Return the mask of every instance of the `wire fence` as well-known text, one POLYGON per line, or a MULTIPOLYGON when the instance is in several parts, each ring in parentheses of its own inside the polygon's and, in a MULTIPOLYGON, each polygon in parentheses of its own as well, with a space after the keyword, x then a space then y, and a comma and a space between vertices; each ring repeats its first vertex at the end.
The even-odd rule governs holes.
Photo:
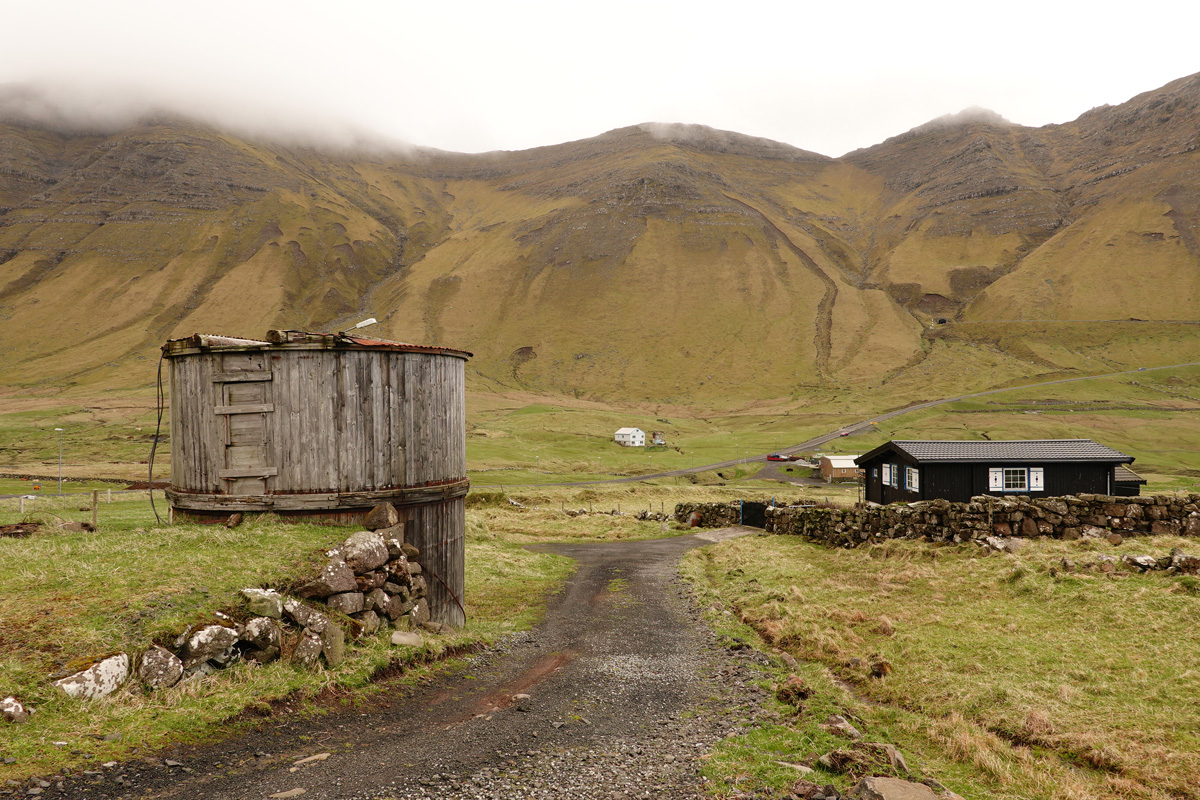
POLYGON ((74 518, 84 514, 83 521, 88 521, 86 514, 91 513, 90 521, 95 525, 104 517, 103 507, 107 505, 132 501, 143 501, 149 503, 152 491, 160 501, 164 496, 163 490, 135 489, 131 490, 113 489, 101 489, 92 491, 39 494, 8 495, 0 497, 0 521, 18 522, 23 517, 42 513, 67 514, 74 518))

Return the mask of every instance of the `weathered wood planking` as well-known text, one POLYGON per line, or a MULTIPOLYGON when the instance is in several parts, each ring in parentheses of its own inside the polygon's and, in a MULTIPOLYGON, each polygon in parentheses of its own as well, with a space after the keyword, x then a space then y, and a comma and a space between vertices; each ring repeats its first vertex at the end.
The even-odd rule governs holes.
POLYGON ((464 621, 462 608, 466 478, 465 443, 465 359, 471 354, 443 349, 378 343, 296 332, 271 332, 276 345, 211 336, 171 341, 163 348, 171 363, 172 504, 184 517, 215 519, 236 511, 274 511, 287 516, 308 514, 347 521, 381 501, 393 502, 405 517, 407 537, 420 548, 428 576, 431 615, 436 621, 459 625, 464 621))

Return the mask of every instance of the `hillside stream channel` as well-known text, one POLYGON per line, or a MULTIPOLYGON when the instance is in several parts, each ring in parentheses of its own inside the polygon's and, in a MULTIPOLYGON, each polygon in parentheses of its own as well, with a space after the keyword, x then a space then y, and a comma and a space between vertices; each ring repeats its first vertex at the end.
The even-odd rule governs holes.
POLYGON ((338 799, 512 798, 703 798, 705 789, 699 766, 721 739, 750 729, 776 716, 762 710, 766 692, 760 687, 768 657, 739 643, 721 639, 705 624, 677 570, 680 557, 690 549, 754 532, 748 528, 727 528, 678 537, 630 542, 538 545, 537 549, 572 557, 578 567, 561 591, 551 597, 545 620, 532 631, 510 637, 416 687, 370 695, 355 704, 335 704, 326 714, 314 716, 276 715, 259 722, 252 731, 215 744, 174 748, 153 757, 100 767, 45 788, 42 797, 237 800, 268 798, 338 799))

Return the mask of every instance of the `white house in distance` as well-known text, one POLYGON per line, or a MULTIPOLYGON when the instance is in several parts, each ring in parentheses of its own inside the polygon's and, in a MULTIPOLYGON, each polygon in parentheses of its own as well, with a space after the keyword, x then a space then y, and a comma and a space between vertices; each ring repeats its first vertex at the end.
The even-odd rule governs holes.
POLYGON ((615 442, 623 446, 630 447, 644 447, 646 443, 646 433, 637 427, 623 427, 616 431, 614 438, 615 442))

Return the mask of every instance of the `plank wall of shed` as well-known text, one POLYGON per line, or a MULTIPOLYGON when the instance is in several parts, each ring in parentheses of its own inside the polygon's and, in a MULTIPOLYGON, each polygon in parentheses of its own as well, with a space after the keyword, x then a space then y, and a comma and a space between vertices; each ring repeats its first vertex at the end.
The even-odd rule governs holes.
POLYGON ((465 587, 465 498, 455 498, 444 502, 405 507, 405 540, 420 549, 420 560, 427 583, 427 599, 433 621, 460 627, 465 623, 464 599, 465 587))

